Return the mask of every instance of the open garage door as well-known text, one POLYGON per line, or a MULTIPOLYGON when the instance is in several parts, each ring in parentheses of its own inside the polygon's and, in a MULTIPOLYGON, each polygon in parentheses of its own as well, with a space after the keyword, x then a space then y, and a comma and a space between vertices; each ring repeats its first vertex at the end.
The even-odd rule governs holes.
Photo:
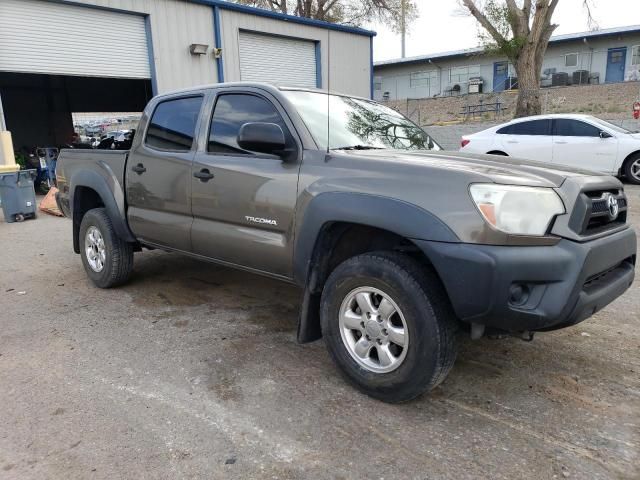
POLYGON ((141 16, 41 0, 1 0, 0 5, 0 71, 27 73, 141 79, 151 78, 145 23, 141 16))
POLYGON ((311 88, 317 87, 316 72, 316 43, 312 41, 240 31, 239 37, 240 71, 242 81, 254 81, 270 83, 281 86, 293 86, 311 88))

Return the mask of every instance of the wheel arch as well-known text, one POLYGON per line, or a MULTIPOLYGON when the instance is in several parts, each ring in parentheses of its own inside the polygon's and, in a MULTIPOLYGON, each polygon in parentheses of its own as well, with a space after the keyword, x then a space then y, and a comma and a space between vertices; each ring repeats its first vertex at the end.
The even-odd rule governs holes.
POLYGON ((79 240, 79 235, 80 225, 86 212, 94 208, 104 207, 110 219, 118 236, 128 242, 135 242, 135 238, 129 229, 123 214, 116 201, 114 194, 104 178, 95 172, 89 171, 80 171, 71 179, 69 193, 69 203, 72 214, 73 228, 73 246, 76 253, 80 253, 79 240))
POLYGON ((294 277, 297 283, 304 287, 303 299, 298 326, 298 340, 302 343, 312 341, 321 337, 319 311, 322 288, 332 270, 343 261, 353 256, 371 251, 390 250, 402 251, 430 264, 430 261, 411 239, 425 239, 448 242, 459 242, 457 236, 439 219, 429 212, 414 205, 399 200, 368 194, 338 193, 326 193, 318 196, 307 206, 298 233, 294 256, 294 277))
POLYGON ((625 174, 625 170, 627 165, 631 160, 640 156, 640 149, 639 149, 629 153, 624 159, 621 164, 619 171, 619 175, 625 174))

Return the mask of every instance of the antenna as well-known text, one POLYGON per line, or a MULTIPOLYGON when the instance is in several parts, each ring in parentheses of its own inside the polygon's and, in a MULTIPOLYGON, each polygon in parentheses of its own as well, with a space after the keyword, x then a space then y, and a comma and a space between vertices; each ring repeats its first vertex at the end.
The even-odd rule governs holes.
POLYGON ((331 51, 330 32, 330 28, 327 28, 327 151, 327 155, 325 160, 327 160, 330 153, 330 118, 329 114, 330 104, 330 98, 331 66, 331 51))

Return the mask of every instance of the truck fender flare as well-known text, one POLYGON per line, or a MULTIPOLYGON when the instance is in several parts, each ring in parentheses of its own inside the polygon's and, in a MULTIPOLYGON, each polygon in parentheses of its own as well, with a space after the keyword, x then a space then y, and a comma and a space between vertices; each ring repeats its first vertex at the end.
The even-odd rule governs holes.
POLYGON ((460 240, 451 229, 433 214, 417 206, 400 200, 369 194, 342 192, 326 192, 313 197, 305 208, 297 233, 294 251, 293 274, 297 284, 304 286, 303 298, 298 325, 298 341, 302 343, 309 342, 320 338, 319 316, 320 294, 315 284, 317 279, 316 258, 316 246, 322 235, 322 230, 329 224, 336 222, 351 223, 383 229, 409 239, 416 239, 446 242, 459 242, 460 240))
POLYGON ((412 204, 396 199, 370 194, 342 192, 329 192, 316 195, 305 208, 294 249, 294 277, 298 283, 305 283, 308 277, 313 253, 322 228, 326 225, 335 222, 353 223, 377 228, 389 231, 405 238, 446 242, 459 242, 460 240, 448 226, 432 213, 412 204))
MULTIPOLYGON (((124 211, 124 196, 119 184, 116 180, 114 183, 113 190, 109 187, 105 178, 96 172, 84 170, 76 173, 70 180, 69 200, 72 216, 75 209, 75 195, 77 187, 86 187, 95 191, 101 199, 103 204, 118 236, 128 242, 135 242, 136 240, 126 223, 124 211), (115 196, 120 194, 123 208, 119 208, 115 196)), ((79 249, 79 240, 76 232, 74 232, 74 250, 79 249)))

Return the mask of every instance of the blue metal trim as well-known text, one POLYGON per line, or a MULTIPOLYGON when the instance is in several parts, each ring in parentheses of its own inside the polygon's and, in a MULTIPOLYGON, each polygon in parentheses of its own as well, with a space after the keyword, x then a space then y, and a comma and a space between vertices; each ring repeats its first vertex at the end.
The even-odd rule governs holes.
POLYGON ((148 15, 144 17, 145 23, 145 28, 147 47, 151 77, 152 92, 155 97, 158 94, 157 77, 153 44, 151 25, 150 20, 150 16, 148 15))
POLYGON ((78 0, 44 0, 53 3, 64 4, 72 6, 79 6, 98 10, 109 11, 117 13, 122 13, 145 17, 149 15, 147 13, 119 8, 105 6, 85 3, 78 0))
POLYGON ((316 71, 316 88, 322 88, 322 64, 321 45, 321 41, 315 41, 315 49, 316 71))
POLYGON ((228 10, 235 11, 252 15, 276 19, 289 22, 313 26, 328 29, 368 36, 375 36, 376 32, 356 27, 352 27, 308 18, 274 12, 272 11, 229 2, 221 0, 187 0, 188 2, 206 5, 228 10))
MULTIPOLYGON (((222 48, 221 32, 220 9, 216 4, 213 8, 214 28, 214 48, 222 48)), ((216 60, 216 66, 218 83, 224 83, 224 73, 223 60, 222 56, 220 56, 214 60, 216 60)))
POLYGON ((374 97, 374 70, 373 49, 373 37, 370 37, 370 97, 373 101, 374 97))

